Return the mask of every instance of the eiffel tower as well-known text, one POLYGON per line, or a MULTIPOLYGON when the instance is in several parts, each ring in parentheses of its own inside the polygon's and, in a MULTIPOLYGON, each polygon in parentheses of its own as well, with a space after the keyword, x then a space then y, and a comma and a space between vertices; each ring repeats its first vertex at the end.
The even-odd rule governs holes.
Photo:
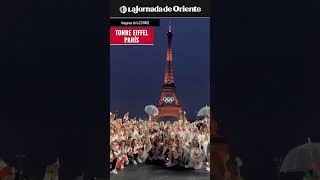
POLYGON ((167 43, 168 45, 166 53, 166 63, 165 70, 164 79, 160 96, 157 106, 159 113, 154 119, 157 120, 162 117, 176 117, 174 118, 185 120, 185 116, 183 112, 181 103, 179 102, 177 97, 176 92, 175 82, 173 74, 173 58, 172 41, 173 35, 171 21, 169 21, 169 27, 167 33, 167 43))

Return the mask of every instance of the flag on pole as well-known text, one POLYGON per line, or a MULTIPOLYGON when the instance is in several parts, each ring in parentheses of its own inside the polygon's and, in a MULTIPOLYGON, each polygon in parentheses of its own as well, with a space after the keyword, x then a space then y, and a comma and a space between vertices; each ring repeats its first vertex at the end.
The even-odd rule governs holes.
POLYGON ((129 112, 125 113, 127 114, 124 114, 123 120, 129 120, 129 112))

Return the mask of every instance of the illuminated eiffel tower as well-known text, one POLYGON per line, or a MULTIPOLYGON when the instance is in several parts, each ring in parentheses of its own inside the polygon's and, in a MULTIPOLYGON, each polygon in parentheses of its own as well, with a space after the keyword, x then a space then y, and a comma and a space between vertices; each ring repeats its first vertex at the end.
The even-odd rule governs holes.
POLYGON ((178 100, 176 93, 176 89, 175 84, 173 72, 173 58, 172 41, 173 35, 171 21, 169 23, 169 27, 167 33, 167 43, 168 45, 166 55, 166 64, 165 69, 164 80, 161 91, 160 98, 157 105, 159 112, 158 116, 154 117, 155 121, 156 120, 162 117, 174 117, 178 119, 182 119, 185 120, 185 116, 182 109, 182 106, 178 100))

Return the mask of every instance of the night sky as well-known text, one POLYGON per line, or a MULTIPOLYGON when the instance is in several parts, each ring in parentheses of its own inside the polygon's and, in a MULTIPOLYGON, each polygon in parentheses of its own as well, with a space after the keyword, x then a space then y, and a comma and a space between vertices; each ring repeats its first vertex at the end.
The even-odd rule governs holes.
MULTIPOLYGON (((42 179, 46 164, 60 155, 62 178, 68 180, 84 171, 89 175, 104 175, 105 161, 106 118, 109 110, 108 65, 106 60, 108 56, 106 29, 107 2, 82 0, 74 1, 53 0, 49 1, 32 0, 34 1, 8 1, 1 6, 0 15, 1 22, 0 35, 0 80, 1 84, 0 95, 0 156, 9 162, 15 163, 15 154, 23 152, 29 157, 25 162, 25 173, 42 179)), ((233 152, 244 159, 244 178, 250 180, 271 180, 276 178, 272 160, 274 156, 284 156, 289 149, 306 142, 309 135, 313 141, 320 141, 319 131, 320 107, 319 65, 320 33, 318 18, 320 4, 316 1, 303 3, 292 1, 275 1, 234 0, 215 2, 216 21, 214 25, 216 39, 212 47, 213 55, 213 88, 212 92, 215 117, 220 122, 225 134, 229 141, 233 152)), ((160 92, 158 81, 162 81, 163 75, 155 71, 154 90, 147 91, 156 95, 148 97, 146 104, 155 103, 160 92)), ((161 46, 152 56, 150 60, 164 63, 165 47, 161 46)), ((178 73, 180 66, 176 66, 177 89, 179 99, 184 98, 182 94, 183 80, 177 80, 183 71, 178 73)), ((178 29, 179 25, 174 24, 174 47, 185 32, 178 29)), ((175 57, 175 65, 183 60, 175 57)), ((140 112, 144 104, 133 111, 140 112)), ((154 63, 150 68, 155 68, 159 65, 154 63)), ((189 104, 186 98, 182 104, 189 104)), ((142 65, 135 61, 134 66, 142 65)), ((175 47, 176 56, 179 48, 175 47)), ((159 39, 159 44, 165 39, 159 39)), ((163 70, 163 64, 158 66, 163 70)))
POLYGON ((15 153, 26 153, 29 159, 25 160, 24 166, 26 174, 43 179, 46 164, 53 161, 59 156, 61 160, 61 178, 68 180, 80 175, 82 170, 88 175, 105 175, 106 149, 106 118, 108 114, 108 95, 107 48, 105 48, 107 40, 105 17, 107 2, 82 0, 78 1, 34 1, 6 2, 1 8, 1 18, 0 39, 1 44, 0 63, 1 92, 0 97, 0 156, 9 162, 15 163, 15 153))
MULTIPOLYGON (((163 82, 166 60, 167 38, 166 33, 168 30, 168 19, 161 19, 159 27, 155 27, 155 42, 153 46, 111 46, 110 51, 110 66, 111 70, 110 75, 110 85, 111 89, 110 104, 111 111, 115 112, 117 109, 120 116, 128 111, 134 116, 147 118, 148 116, 144 111, 145 106, 151 104, 156 105, 158 102, 163 82)), ((210 18, 189 19, 172 19, 173 41, 173 51, 174 73, 177 96, 187 114, 190 119, 194 119, 197 111, 206 105, 210 105, 210 18)))
POLYGON ((260 1, 247 0, 227 2, 217 1, 215 8, 216 21, 215 26, 216 34, 214 64, 213 70, 214 74, 213 90, 215 113, 216 118, 220 121, 235 153, 244 159, 244 173, 248 180, 267 180, 276 179, 275 174, 276 170, 272 160, 274 156, 283 156, 293 147, 306 143, 309 135, 314 142, 320 142, 319 125, 320 114, 319 77, 319 49, 320 45, 319 24, 315 23, 319 13, 319 3, 314 2, 313 6, 295 1, 260 1))

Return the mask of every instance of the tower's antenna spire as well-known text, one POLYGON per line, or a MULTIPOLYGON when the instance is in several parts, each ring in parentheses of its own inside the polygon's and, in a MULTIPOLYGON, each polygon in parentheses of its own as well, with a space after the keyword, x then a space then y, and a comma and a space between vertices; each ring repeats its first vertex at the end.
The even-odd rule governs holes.
POLYGON ((172 45, 172 39, 173 35, 172 31, 171 27, 172 29, 171 19, 169 19, 168 32, 166 33, 167 35, 167 41, 168 45, 166 55, 166 62, 167 60, 165 74, 164 84, 170 85, 174 84, 173 69, 172 60, 173 62, 172 52, 173 54, 172 45))

